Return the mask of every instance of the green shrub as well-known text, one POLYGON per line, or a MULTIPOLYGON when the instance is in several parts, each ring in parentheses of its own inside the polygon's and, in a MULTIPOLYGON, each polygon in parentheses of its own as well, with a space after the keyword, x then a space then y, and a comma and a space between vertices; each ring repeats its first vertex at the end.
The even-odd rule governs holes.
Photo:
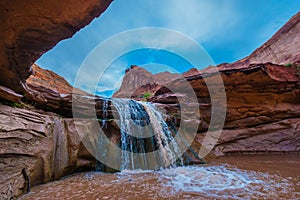
POLYGON ((0 104, 6 105, 14 108, 24 108, 25 106, 26 105, 22 102, 18 103, 17 102, 13 102, 6 100, 0 100, 0 104))
POLYGON ((292 67, 294 65, 292 63, 288 63, 283 66, 289 67, 292 67))
POLYGON ((143 98, 147 99, 151 97, 151 93, 147 92, 143 94, 143 98))
POLYGON ((24 104, 20 103, 13 102, 12 104, 11 102, 11 107, 18 108, 23 108, 24 106, 24 104))

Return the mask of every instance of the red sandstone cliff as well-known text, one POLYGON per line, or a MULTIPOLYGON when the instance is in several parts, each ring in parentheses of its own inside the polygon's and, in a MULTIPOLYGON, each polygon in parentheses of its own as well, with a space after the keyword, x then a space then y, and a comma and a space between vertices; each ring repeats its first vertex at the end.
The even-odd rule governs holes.
POLYGON ((42 68, 35 64, 32 67, 32 74, 26 81, 27 85, 31 86, 32 87, 42 87, 47 88, 55 92, 62 94, 76 93, 77 94, 86 95, 87 93, 83 91, 76 88, 73 88, 64 78, 53 72, 49 70, 42 69, 42 68))
POLYGON ((282 65, 290 63, 299 63, 300 59, 300 12, 295 15, 281 28, 265 43, 257 49, 247 57, 240 60, 231 64, 227 64, 227 63, 219 65, 220 69, 227 68, 235 69, 247 67, 251 64, 263 63, 270 62, 276 64, 280 64, 282 65))
POLYGON ((155 74, 153 74, 145 69, 141 67, 134 65, 133 65, 128 69, 127 69, 120 88, 117 92, 116 91, 113 95, 114 98, 142 98, 144 93, 148 92, 153 95, 160 87, 165 85, 178 78, 182 76, 179 74, 173 74, 169 72, 163 72, 155 74))

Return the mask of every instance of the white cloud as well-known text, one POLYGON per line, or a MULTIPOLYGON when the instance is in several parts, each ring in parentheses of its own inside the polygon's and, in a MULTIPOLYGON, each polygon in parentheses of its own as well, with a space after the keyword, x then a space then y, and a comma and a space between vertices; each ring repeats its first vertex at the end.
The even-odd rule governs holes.
POLYGON ((103 74, 100 79, 97 88, 97 92, 100 93, 106 91, 112 90, 116 91, 120 86, 125 72, 126 66, 127 68, 127 63, 119 60, 118 61, 109 66, 103 74))
POLYGON ((162 0, 164 1, 154 0, 141 1, 133 0, 115 0, 111 5, 106 13, 101 17, 106 28, 104 32, 102 27, 99 27, 99 32, 103 35, 113 34, 130 29, 146 27, 158 27, 174 29, 175 31, 179 31, 186 34, 196 40, 201 42, 212 38, 215 36, 226 35, 226 31, 234 27, 235 23, 239 20, 240 12, 234 1, 229 1, 225 0, 221 1, 189 0, 162 0))
POLYGON ((144 68, 149 71, 150 71, 154 74, 161 72, 165 72, 167 71, 173 73, 180 73, 177 70, 170 66, 158 63, 146 63, 148 64, 144 64, 140 66, 144 68))
POLYGON ((169 1, 164 1, 166 6, 161 9, 162 15, 164 17, 160 18, 163 20, 162 24, 168 27, 185 33, 198 41, 204 41, 212 38, 217 35, 226 35, 226 30, 230 29, 238 19, 238 11, 234 6, 232 1, 218 1, 218 7, 215 1, 205 1, 193 0, 177 1, 167 0, 169 1))
POLYGON ((91 65, 86 65, 84 66, 84 70, 81 71, 80 76, 77 77, 78 79, 76 83, 77 85, 75 86, 82 88, 87 91, 90 92, 95 93, 95 91, 98 93, 104 92, 110 90, 115 90, 119 88, 126 68, 127 67, 127 63, 119 60, 110 65, 104 70, 100 72, 99 67, 97 66, 102 66, 100 65, 94 65, 94 67, 91 65))

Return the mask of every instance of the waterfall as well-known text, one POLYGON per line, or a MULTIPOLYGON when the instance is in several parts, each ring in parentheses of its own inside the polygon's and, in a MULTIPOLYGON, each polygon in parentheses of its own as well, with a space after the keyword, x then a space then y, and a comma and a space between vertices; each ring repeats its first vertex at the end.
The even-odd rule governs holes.
POLYGON ((105 128, 103 127, 107 128, 107 123, 108 109, 108 99, 103 99, 102 110, 103 114, 102 115, 103 120, 102 118, 102 128, 105 128))
MULTIPOLYGON (((183 161, 181 157, 181 153, 179 145, 174 137, 175 135, 170 131, 168 126, 164 119, 162 114, 155 105, 147 102, 141 102, 129 99, 110 99, 111 103, 111 109, 116 111, 114 115, 114 119, 117 123, 120 129, 120 141, 118 145, 122 149, 121 162, 121 170, 146 169, 158 169, 170 166, 183 165, 183 161)), ((108 104, 106 101, 103 105, 103 111, 104 115, 107 115, 108 104)))
POLYGON ((183 160, 181 156, 181 151, 178 144, 172 134, 166 122, 164 121, 162 113, 160 112, 154 104, 142 102, 149 116, 152 123, 152 127, 154 130, 156 136, 155 138, 156 140, 159 145, 159 147, 162 152, 163 160, 166 165, 169 165, 174 164, 173 162, 177 160, 177 156, 180 155, 179 160, 179 165, 183 165, 183 160))

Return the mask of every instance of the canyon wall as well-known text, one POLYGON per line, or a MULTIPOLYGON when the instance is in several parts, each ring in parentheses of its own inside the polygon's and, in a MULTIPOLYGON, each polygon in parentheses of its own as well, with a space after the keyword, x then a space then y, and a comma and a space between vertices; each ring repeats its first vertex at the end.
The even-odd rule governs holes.
MULTIPOLYGON (((0 118, 1 122, 0 129, 0 177, 0 199, 9 199, 12 197, 17 196, 26 191, 28 187, 23 169, 30 178, 30 186, 55 180, 67 174, 69 174, 81 168, 90 169, 94 169, 95 165, 95 160, 87 151, 81 143, 72 119, 66 119, 54 113, 45 112, 40 110, 31 110, 11 107, 4 105, 0 105, 0 118)), ((77 125, 85 129, 87 123, 92 123, 92 121, 82 120, 82 123, 77 125)))
MULTIPOLYGON (((227 110, 224 127, 213 152, 214 156, 219 156, 236 153, 275 153, 300 152, 300 82, 299 69, 292 67, 277 65, 270 63, 252 65, 239 70, 227 69, 220 70, 220 74, 223 80, 226 93, 226 106, 227 110)), ((200 111, 200 122, 192 117, 188 119, 181 118, 181 120, 189 120, 189 123, 199 123, 198 133, 194 145, 195 150, 200 150, 201 145, 205 136, 210 135, 209 137, 219 137, 213 132, 207 132, 211 120, 211 101, 210 96, 220 91, 219 84, 212 85, 209 92, 205 82, 209 82, 213 83, 217 76, 215 73, 205 74, 198 74, 187 78, 195 92, 198 99, 200 111)), ((164 108, 169 111, 169 114, 175 116, 181 113, 178 101, 174 96, 184 94, 173 94, 168 88, 168 86, 164 86, 157 91, 155 96, 149 100, 153 102, 163 104, 164 108)), ((175 88, 184 91, 180 80, 169 83, 175 88)))
MULTIPOLYGON (((78 132, 85 133, 91 131, 92 126, 96 129, 99 123, 94 117, 90 118, 90 113, 85 111, 87 105, 95 103, 88 98, 83 97, 89 94, 78 89, 72 87, 66 80, 54 73, 48 70, 44 70, 36 65, 32 65, 33 74, 26 80, 26 85, 24 95, 18 95, 11 90, 2 86, 2 95, 0 94, 0 175, 0 199, 9 199, 25 192, 29 184, 25 176, 29 177, 31 186, 59 179, 63 176, 82 170, 94 170, 96 161, 93 155, 86 149, 78 132), (72 94, 78 96, 82 112, 83 118, 76 120, 72 118, 72 94), (8 96, 6 92, 10 92, 8 96)), ((85 138, 86 141, 91 142, 97 140, 91 135, 85 138)), ((99 97, 97 107, 102 109, 102 99, 99 97)), ((110 125, 106 129, 113 129, 110 125)))
MULTIPOLYGON (((95 165, 95 160, 80 141, 79 133, 88 132, 87 125, 95 126, 99 123, 95 118, 91 119, 91 114, 86 105, 93 104, 97 111, 97 117, 102 116, 103 98, 95 97, 72 87, 60 77, 49 71, 44 71, 32 63, 61 40, 71 37, 77 31, 103 12, 112 0, 72 1, 66 0, 57 2, 26 0, 11 1, 5 0, 0 3, 2 26, 2 31, 0 35, 0 71, 0 97, 1 101, 0 110, 0 167, 0 193, 2 199, 9 199, 26 191, 28 184, 26 178, 28 174, 32 185, 38 184, 53 180, 82 169, 93 169, 95 165), (86 117, 77 120, 80 131, 75 129, 71 103, 75 101, 80 102, 78 112, 86 117)), ((232 153, 289 152, 300 152, 299 130, 300 104, 299 72, 297 68, 299 64, 299 28, 300 14, 298 13, 272 38, 264 45, 248 57, 231 64, 222 64, 218 66, 225 85, 228 105, 224 129, 211 156, 218 156, 232 153), (290 67, 281 65, 291 63, 290 67)), ((192 145, 197 152, 200 148, 205 134, 214 134, 206 132, 210 119, 210 96, 203 80, 203 75, 214 80, 216 68, 211 67, 202 71, 194 69, 188 72, 184 76, 194 89, 198 99, 201 116, 199 123, 198 133, 192 145)), ((178 104, 176 96, 181 94, 172 94, 166 86, 170 84, 178 88, 182 87, 173 75, 165 73, 156 80, 168 76, 167 81, 151 86, 151 82, 135 83, 130 80, 125 84, 141 85, 140 89, 135 87, 133 93, 137 99, 150 89, 153 96, 149 100, 165 107, 171 117, 178 118, 178 104)), ((112 136, 115 132, 115 125, 107 127, 107 132, 112 136)), ((126 93, 126 85, 119 92, 120 96, 126 93)), ((183 120, 193 121, 192 115, 189 119, 178 119, 178 124, 183 120)), ((92 142, 95 138, 91 137, 86 139, 92 142)))

